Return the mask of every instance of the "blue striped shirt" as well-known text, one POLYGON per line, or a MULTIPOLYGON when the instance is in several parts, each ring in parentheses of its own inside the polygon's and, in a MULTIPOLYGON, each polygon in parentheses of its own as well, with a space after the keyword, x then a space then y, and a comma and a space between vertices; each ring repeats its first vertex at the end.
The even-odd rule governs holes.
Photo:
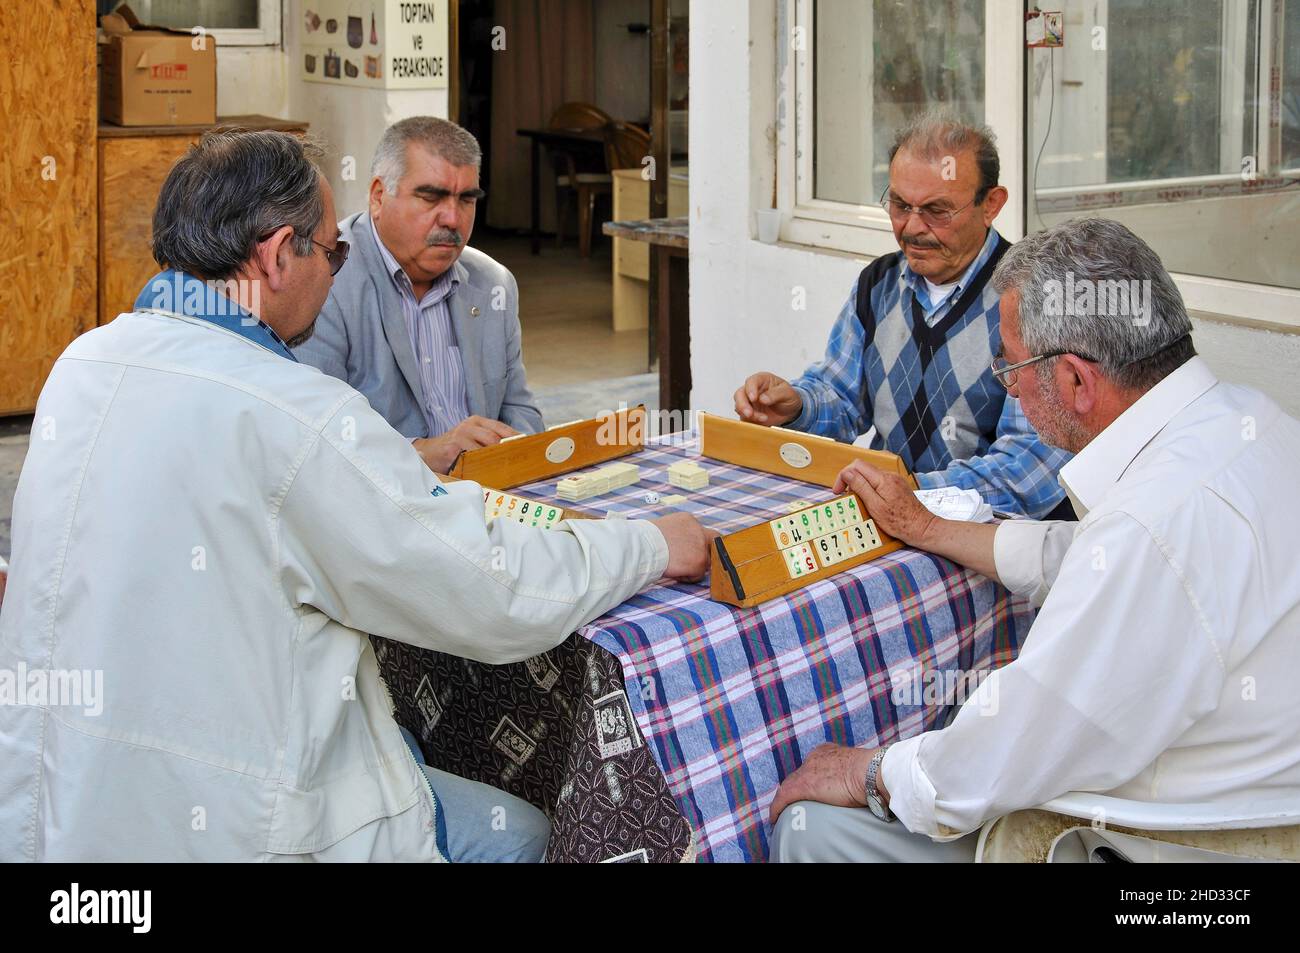
POLYGON ((402 302, 404 320, 415 357, 422 386, 421 405, 430 436, 438 436, 451 430, 469 416, 468 401, 463 363, 448 304, 459 282, 453 266, 437 278, 423 298, 417 301, 410 279, 380 238, 371 219, 370 223, 377 246, 402 302))

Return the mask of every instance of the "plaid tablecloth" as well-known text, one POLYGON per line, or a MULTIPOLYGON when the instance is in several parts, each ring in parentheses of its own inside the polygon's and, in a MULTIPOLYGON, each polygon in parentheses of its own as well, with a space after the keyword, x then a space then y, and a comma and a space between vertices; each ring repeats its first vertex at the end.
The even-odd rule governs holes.
MULTIPOLYGON (((918 691, 897 691, 901 675, 910 686, 951 684, 953 677, 1000 666, 1014 659, 1033 619, 1029 606, 989 580, 928 554, 904 549, 748 610, 710 601, 706 584, 651 588, 580 630, 575 638, 535 661, 494 669, 390 644, 382 661, 403 722, 425 740, 432 764, 507 788, 549 811, 554 827, 548 860, 610 859, 747 861, 767 859, 767 810, 780 782, 821 742, 872 746, 941 725, 952 707, 918 691), (429 729, 433 709, 442 728, 429 729)), ((698 439, 690 433, 662 438, 627 460, 641 467, 641 482, 581 505, 632 518, 664 515, 671 507, 646 501, 647 493, 686 495, 682 508, 724 534, 772 518, 796 501, 817 502, 832 497, 827 489, 698 457, 698 439), (682 458, 694 458, 710 475, 710 487, 689 493, 667 485, 667 465, 682 458)), ((555 479, 514 489, 518 495, 554 502, 555 479)))

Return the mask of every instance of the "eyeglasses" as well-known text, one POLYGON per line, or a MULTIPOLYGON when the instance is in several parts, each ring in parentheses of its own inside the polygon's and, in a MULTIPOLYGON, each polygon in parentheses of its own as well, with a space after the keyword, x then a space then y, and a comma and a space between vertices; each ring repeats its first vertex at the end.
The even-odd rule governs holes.
POLYGON ((968 204, 956 209, 927 205, 916 207, 900 201, 890 196, 887 189, 880 201, 880 205, 895 222, 903 222, 914 213, 918 214, 926 225, 931 228, 943 228, 950 225, 957 214, 979 203, 983 197, 979 195, 968 204))
POLYGON ((311 238, 312 243, 324 250, 330 269, 331 277, 336 276, 347 260, 350 249, 349 244, 341 239, 336 240, 335 246, 331 248, 311 238))
MULTIPOLYGON (((1057 350, 1046 352, 1042 354, 1014 364, 1008 364, 1003 356, 999 355, 995 357, 990 367, 993 376, 1008 390, 1017 384, 1019 369, 1050 358, 1058 357, 1076 352, 1057 350)), ((1098 363, 1093 359, 1080 354, 1075 355, 1091 363, 1098 363)))
MULTIPOLYGON (((1005 358, 1000 354, 995 357, 990 366, 992 375, 1009 390, 1017 384, 1019 369, 1047 359, 1072 354, 1090 363, 1101 363, 1097 360, 1077 351, 1053 350, 1014 364, 1007 364, 1005 358)), ((1121 365, 1126 367, 1149 360, 1178 345, 1191 336, 1189 332, 1150 353, 1121 365)))
MULTIPOLYGON (((308 238, 312 245, 320 247, 324 251, 330 270, 331 277, 336 276, 347 260, 350 250, 348 242, 341 239, 336 240, 335 246, 331 248, 312 238, 308 238)), ((271 237, 276 231, 285 226, 279 226, 258 237, 258 242, 264 241, 271 237)), ((299 235, 295 230, 294 235, 299 235)))

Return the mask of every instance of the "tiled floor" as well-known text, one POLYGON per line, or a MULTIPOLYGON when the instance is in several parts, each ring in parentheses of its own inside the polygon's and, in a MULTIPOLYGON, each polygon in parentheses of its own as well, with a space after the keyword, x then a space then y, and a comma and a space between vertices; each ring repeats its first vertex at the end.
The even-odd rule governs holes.
POLYGON ((472 244, 498 260, 512 271, 520 287, 520 317, 523 330, 523 352, 530 385, 535 389, 644 374, 649 371, 647 334, 645 330, 616 333, 611 330, 612 313, 611 252, 609 242, 597 242, 591 259, 581 259, 572 240, 559 250, 552 239, 544 239, 538 256, 530 255, 528 238, 475 233, 472 244))

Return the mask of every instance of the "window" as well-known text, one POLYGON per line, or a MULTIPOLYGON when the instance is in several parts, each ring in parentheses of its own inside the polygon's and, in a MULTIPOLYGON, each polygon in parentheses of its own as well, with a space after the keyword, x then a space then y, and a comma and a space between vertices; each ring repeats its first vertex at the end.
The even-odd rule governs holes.
POLYGON ((887 183, 887 151, 900 122, 919 111, 940 104, 969 119, 982 119, 996 134, 1009 199, 995 226, 1010 240, 1073 216, 1103 215, 1126 223, 1161 255, 1192 311, 1300 328, 1300 79, 1300 0, 1060 0, 1050 6, 1064 15, 1064 46, 1026 49, 1025 5, 1011 0, 776 0, 775 205, 782 213, 781 240, 866 257, 897 250, 887 217, 876 204, 887 183))
MULTIPOLYGON (((280 0, 129 0, 129 5, 142 23, 184 30, 200 25, 216 39, 218 46, 280 45, 281 38, 280 0)), ((99 0, 99 13, 105 13, 118 5, 118 0, 99 0)))
POLYGON ((1102 215, 1124 222, 1153 246, 1171 272, 1291 289, 1300 288, 1300 102, 1300 3, 1281 4, 1272 0, 1201 0, 1194 9, 1181 0, 1064 0, 1065 46, 1030 52, 1030 229, 1079 215, 1102 215))
POLYGON ((859 0, 815 0, 813 61, 815 97, 812 106, 813 135, 813 195, 816 199, 866 206, 875 204, 888 186, 888 152, 895 130, 917 113, 936 103, 948 104, 961 118, 982 123, 984 115, 984 59, 983 0, 959 0, 953 3, 901 4, 888 0, 865 4, 859 0))
MULTIPOLYGON (((897 250, 888 219, 877 203, 888 184, 888 152, 897 128, 921 111, 940 104, 965 118, 990 124, 1000 135, 1018 143, 1021 137, 1020 76, 1016 67, 994 73, 986 69, 991 51, 1020 40, 1015 18, 993 16, 990 11, 1006 8, 1005 0, 932 0, 922 3, 902 3, 897 0, 794 0, 785 7, 795 20, 777 34, 789 38, 788 55, 777 57, 786 66, 781 80, 792 120, 778 131, 777 205, 784 213, 782 239, 872 256, 897 250)), ((1003 150, 1004 182, 1019 178, 1019 149, 1003 150)), ((1011 222, 1010 237, 1018 237, 1022 206, 1017 200, 998 222, 1011 222)))

